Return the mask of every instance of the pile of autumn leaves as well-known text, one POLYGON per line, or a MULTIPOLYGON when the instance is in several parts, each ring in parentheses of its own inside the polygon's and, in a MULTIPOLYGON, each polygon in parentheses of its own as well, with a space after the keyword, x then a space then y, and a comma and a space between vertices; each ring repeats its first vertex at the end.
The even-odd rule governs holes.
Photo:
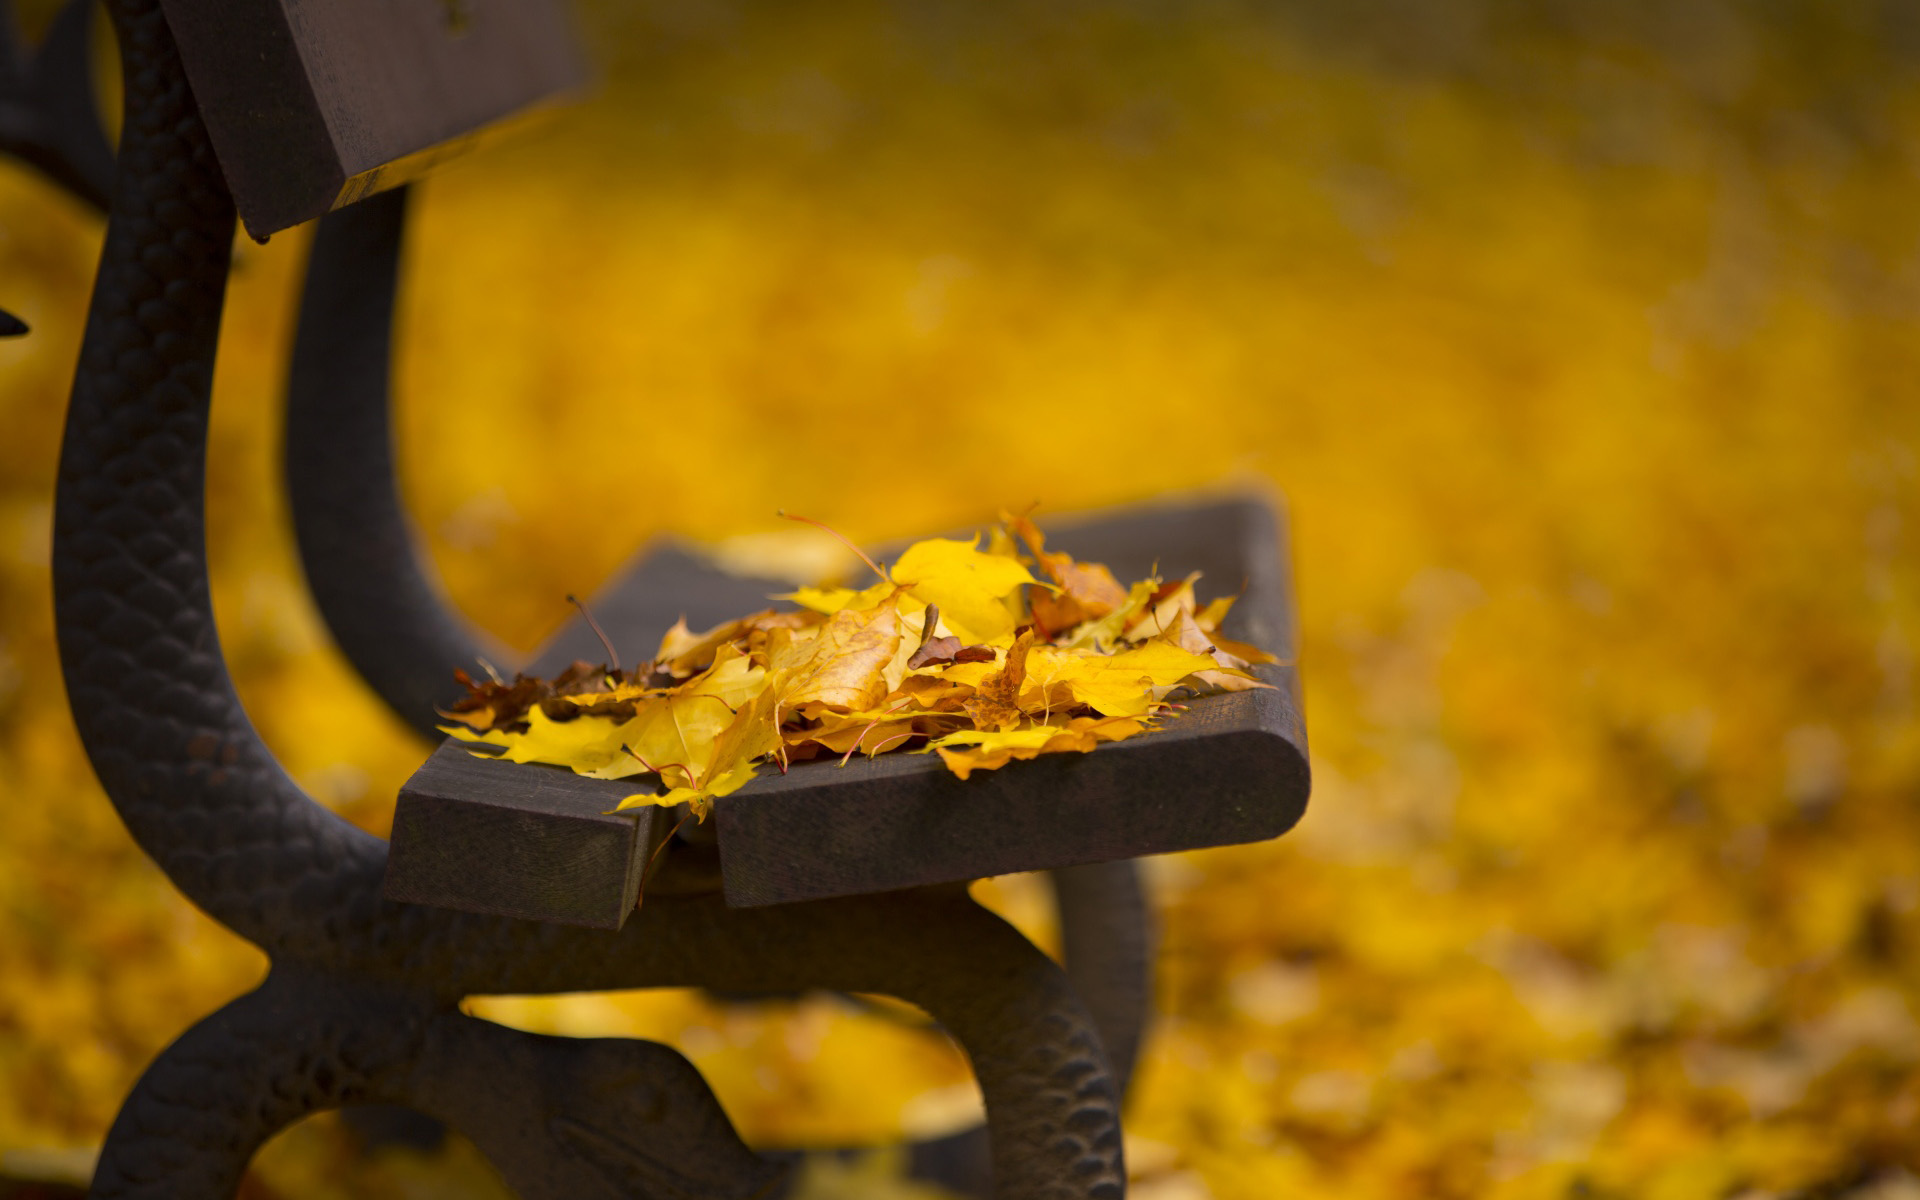
POLYGON ((1233 597, 1198 606, 1192 576, 1169 583, 1152 577, 1123 588, 1106 567, 1046 550, 1041 532, 1024 516, 995 529, 984 549, 975 540, 928 539, 910 546, 869 588, 805 588, 785 596, 799 611, 764 610, 697 634, 676 622, 651 661, 631 670, 577 663, 551 681, 518 677, 512 682, 463 680, 470 692, 445 715, 461 723, 447 732, 495 748, 502 759, 560 765, 599 779, 655 775, 661 790, 628 796, 618 807, 687 804, 703 820, 714 799, 742 788, 765 761, 785 771, 792 762, 909 749, 936 752, 957 777, 1046 753, 1083 751, 1150 732, 1177 688, 1197 693, 1260 688, 1249 667, 1274 657, 1218 633, 1233 597))

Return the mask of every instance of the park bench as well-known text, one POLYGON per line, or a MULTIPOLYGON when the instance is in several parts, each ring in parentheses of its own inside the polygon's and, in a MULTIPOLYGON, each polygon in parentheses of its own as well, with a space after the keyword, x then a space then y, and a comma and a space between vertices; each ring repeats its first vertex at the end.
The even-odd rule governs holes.
MULTIPOLYGON (((63 445, 55 518, 56 629, 75 720, 102 784, 136 839, 192 901, 269 953, 268 980, 184 1033, 139 1080, 109 1135, 93 1188, 97 1195, 230 1195, 255 1148, 285 1125, 316 1110, 370 1102, 412 1106, 462 1129, 526 1197, 775 1195, 788 1164, 744 1147, 696 1071, 672 1049, 634 1040, 539 1038, 461 1015, 465 995, 693 985, 748 995, 820 988, 894 995, 927 1009, 967 1050, 986 1098, 994 1196, 1118 1196, 1124 1191, 1114 1050, 1130 1062, 1139 1029, 1144 936, 1137 878, 1126 861, 1141 855, 1278 836, 1299 819, 1309 784, 1292 667, 1262 668, 1274 689, 1203 698, 1165 733, 958 782, 925 758, 801 766, 721 799, 710 828, 675 839, 637 911, 638 869, 667 835, 664 813, 607 816, 607 786, 550 768, 502 766, 442 746, 402 790, 390 850, 302 795, 254 733, 232 692, 213 627, 202 538, 207 400, 235 216, 258 238, 330 212, 315 249, 290 396, 289 424, 353 410, 328 439, 290 438, 289 481, 309 576, 327 619, 377 690, 417 725, 428 722, 435 687, 472 643, 445 613, 413 553, 393 492, 384 413, 391 292, 404 197, 388 190, 514 111, 578 83, 578 66, 556 15, 535 4, 113 0, 127 104, 107 236, 63 445), (1054 868, 1069 942, 1065 972, 963 892, 968 879, 1054 868), (383 507, 361 552, 327 540, 367 497, 383 507), (321 446, 345 456, 366 488, 328 491, 321 446), (388 554, 393 571, 371 574, 350 553, 388 554), (370 620, 398 657, 360 640, 370 620)), ((1248 584, 1232 635, 1283 649, 1291 640, 1284 558, 1272 513, 1255 501, 1230 501, 1112 515, 1060 531, 1059 544, 1127 571, 1199 569, 1248 584)), ((767 590, 670 547, 643 556, 597 605, 619 637, 646 638, 683 611, 695 623, 755 606, 767 590)), ((571 659, 586 631, 569 629, 547 650, 547 663, 571 659)))

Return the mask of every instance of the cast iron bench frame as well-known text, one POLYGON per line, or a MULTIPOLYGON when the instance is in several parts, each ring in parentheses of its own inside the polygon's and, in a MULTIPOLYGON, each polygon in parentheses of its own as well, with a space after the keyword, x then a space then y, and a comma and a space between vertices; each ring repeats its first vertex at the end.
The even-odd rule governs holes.
MULTIPOLYGON (((1074 760, 1004 772, 1006 800, 974 788, 958 806, 943 775, 879 761, 823 790, 801 778, 776 805, 758 783, 717 820, 725 896, 695 888, 660 896, 616 932, 382 900, 387 849, 302 796, 254 734, 227 681, 207 596, 203 538, 205 416, 234 211, 227 187, 245 180, 224 147, 217 158, 174 44, 194 27, 188 0, 156 3, 114 0, 128 100, 108 234, 62 450, 54 546, 57 635, 76 723, 103 785, 138 841, 192 900, 272 956, 267 982, 192 1028, 149 1067, 111 1131, 94 1187, 97 1195, 230 1193, 254 1148, 288 1122, 316 1109, 372 1100, 420 1106, 467 1131, 524 1195, 760 1195, 778 1187, 785 1165, 744 1148, 693 1068, 670 1049, 636 1041, 545 1039, 462 1017, 455 1006, 464 994, 697 984, 745 993, 827 987, 899 995, 933 1012, 970 1053, 987 1099, 997 1195, 1118 1195, 1123 1191, 1116 1090, 1095 1028, 1062 972, 956 886, 967 877, 1274 836, 1297 820, 1308 786, 1292 669, 1271 673, 1280 690, 1203 699, 1174 731, 1074 760), (954 817, 959 856, 935 856, 908 879, 875 878, 870 868, 886 840, 840 858, 831 878, 771 869, 749 849, 796 837, 818 805, 853 804, 875 829, 906 805, 908 831, 941 813, 954 817), (1098 801, 1123 776, 1199 788, 1220 820, 1166 823, 1149 803, 1109 835, 1032 855, 1040 835, 992 841, 1045 788, 1098 801)), ((1242 604, 1255 620, 1287 620, 1276 533, 1267 525, 1243 565, 1280 589, 1242 604)), ((309 194, 342 200, 379 183, 387 164, 341 164, 309 194)), ((831 861, 845 828, 841 829, 813 844, 831 861)), ((261 234, 260 210, 243 196, 240 213, 261 234)))

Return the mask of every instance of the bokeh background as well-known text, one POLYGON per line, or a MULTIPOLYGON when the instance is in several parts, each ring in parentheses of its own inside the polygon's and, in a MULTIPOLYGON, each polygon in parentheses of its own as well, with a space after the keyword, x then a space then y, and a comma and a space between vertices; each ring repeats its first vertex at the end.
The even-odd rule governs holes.
MULTIPOLYGON (((637 546, 666 531, 748 553, 806 555, 771 515, 786 507, 868 541, 957 526, 1038 500, 1044 513, 1231 486, 1275 489, 1290 506, 1316 792, 1304 823, 1277 843, 1169 857, 1148 866, 1163 931, 1157 1023, 1129 1112, 1136 1194, 1155 1198, 1920 1196, 1920 744, 1915 721, 1920 385, 1920 9, 1899 0, 1354 0, 1350 3, 940 0, 601 0, 578 12, 601 78, 592 94, 423 185, 408 260, 397 430, 406 495, 457 605, 511 648, 529 650, 637 546)), ((84 210, 20 168, 0 165, 0 302, 34 326, 0 361, 0 1176, 77 1179, 142 1065, 190 1022, 258 981, 265 959, 183 902, 124 836, 75 743, 50 639, 49 504, 60 417, 101 228, 84 210)), ((306 235, 241 246, 216 391, 210 538, 221 629, 250 713, 297 777, 321 800, 375 830, 424 752, 347 672, 302 592, 276 467, 282 380, 306 235)), ((474 1000, 474 1010, 533 1029, 666 1037, 699 1062, 751 1139, 870 1143, 967 1122, 975 1101, 962 1061, 940 1040, 825 997, 764 1014, 670 994, 474 1000)), ((268 1148, 249 1196, 479 1196, 491 1186, 469 1147, 360 1157, 338 1123, 316 1118, 268 1148)), ((819 1194, 908 1196, 884 1155, 816 1173, 819 1194)), ((1031 880, 984 889, 1044 941, 1049 916, 1031 880)))

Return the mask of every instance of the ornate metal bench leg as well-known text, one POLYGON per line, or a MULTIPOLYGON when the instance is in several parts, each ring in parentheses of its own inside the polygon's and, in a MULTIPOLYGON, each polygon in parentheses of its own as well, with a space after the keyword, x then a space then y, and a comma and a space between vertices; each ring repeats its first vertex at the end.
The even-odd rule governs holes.
POLYGON ((766 1197, 783 1189, 791 1163, 759 1158, 740 1139, 699 1072, 676 1051, 656 1043, 625 1039, 574 1039, 533 1035, 445 1012, 431 1022, 403 1095, 416 1107, 439 1116, 472 1138, 524 1200, 620 1200, 640 1196, 676 1200, 766 1197))
POLYGON ((311 254, 288 381, 285 471, 296 536, 310 591, 332 634, 355 669, 399 717, 429 741, 440 741, 436 708, 458 698, 453 669, 475 670, 476 657, 493 652, 447 604, 423 561, 398 491, 390 429, 390 372, 393 317, 408 191, 404 186, 369 198, 320 220, 311 254))
POLYGON ((382 1045, 369 1042, 368 1027, 348 1013, 317 1011, 311 993, 303 997, 276 973, 257 991, 238 998, 188 1030, 150 1065, 133 1090, 109 1132, 92 1187, 94 1198, 232 1196, 253 1153, 276 1132, 306 1115, 366 1096, 382 1071, 390 1073, 397 1060, 396 1048, 419 1034, 420 1016, 411 1025, 380 1023, 371 1027, 382 1045))
POLYGON ((93 5, 89 0, 67 0, 53 19, 40 46, 29 55, 18 42, 13 0, 0 5, 0 148, 37 168, 50 180, 93 209, 105 212, 114 175, 114 153, 94 102, 91 48, 93 5))
MULTIPOLYGON (((957 891, 904 893, 741 910, 727 910, 717 897, 648 903, 620 935, 637 952, 580 974, 578 962, 564 975, 576 987, 699 985, 740 992, 779 991, 810 987, 893 995, 920 1005, 953 1034, 972 1060, 985 1099, 993 1154, 993 1195, 1001 1200, 1072 1197, 1117 1200, 1125 1190, 1117 1089, 1092 1021, 1064 972, 1013 928, 957 891)), ((484 983, 473 978, 469 990, 552 990, 558 965, 525 962, 484 983)))
POLYGON ((1120 1144, 1119 1083, 1110 1070, 1099 1035, 1065 973, 1015 931, 968 901, 944 921, 964 952, 930 968, 931 979, 915 980, 916 999, 947 1026, 971 1057, 986 1101, 995 1196, 1089 1197, 1110 1200, 1125 1195, 1125 1176, 1120 1144), (1018 1193, 1007 1186, 1016 1177, 1034 1181, 1035 1191, 1018 1193))
POLYGON ((929 995, 925 1002, 947 1024, 972 1058, 986 1098, 997 1196, 1023 1195, 1114 1200, 1124 1195, 1125 1178, 1121 1152, 1118 1094, 1094 1030, 1082 1015, 1067 979, 1035 950, 1030 961, 1016 965, 1018 955, 1010 953, 990 968, 997 987, 982 987, 980 964, 968 963, 953 971, 944 995, 929 995), (1017 1173, 1041 1184, 1032 1192, 1012 1192, 1000 1179, 1017 1173))
POLYGON ((1136 861, 1128 860, 1055 870, 1051 874, 1058 907, 1065 969, 1098 1028, 1122 1096, 1130 1083, 1145 1028, 1151 1016, 1155 928, 1136 861))
MULTIPOLYGON (((1105 1050, 1120 1096, 1125 1097, 1152 1003, 1153 922, 1136 863, 1125 861, 1056 870, 1050 874, 1058 908, 1066 975, 1087 1008, 1105 1050)), ((913 1145, 909 1170, 913 1177, 936 1182, 963 1195, 985 1196, 991 1182, 991 1150, 986 1127, 977 1127, 913 1145)))
POLYGON ((396 1100, 433 1112, 468 1134, 526 1200, 749 1199, 778 1193, 790 1164, 762 1159, 742 1143, 698 1071, 672 1048, 637 1040, 577 1040, 524 1034, 437 1007, 419 995, 296 969, 275 971, 265 984, 198 1023, 158 1057, 136 1086, 110 1132, 94 1182, 95 1197, 231 1196, 258 1147, 287 1125, 315 1112, 367 1100, 396 1100))
POLYGON ((365 1100, 418 1104, 473 1129, 534 1197, 751 1195, 775 1183, 762 1165, 748 1161, 681 1060, 643 1044, 561 1045, 458 1018, 452 1006, 462 994, 670 986, 770 992, 818 987, 893 994, 923 1004, 971 1054, 988 1103, 998 1198, 1117 1197, 1124 1193, 1117 1094, 1093 1024, 1063 973, 1015 931, 954 891, 728 911, 718 897, 649 906, 618 935, 384 903, 378 896, 387 847, 314 804, 286 775, 247 721, 225 671, 209 605, 203 532, 205 416, 234 216, 157 2, 110 0, 127 79, 119 181, 62 451, 55 520, 54 577, 60 651, 78 731, 104 787, 137 841, 200 908, 265 949, 277 964, 267 984, 196 1026, 155 1062, 116 1123, 97 1178, 97 1195, 230 1195, 252 1150, 284 1124, 318 1108, 365 1100), (633 1134, 652 1113, 671 1136, 698 1139, 673 1177, 633 1134))

